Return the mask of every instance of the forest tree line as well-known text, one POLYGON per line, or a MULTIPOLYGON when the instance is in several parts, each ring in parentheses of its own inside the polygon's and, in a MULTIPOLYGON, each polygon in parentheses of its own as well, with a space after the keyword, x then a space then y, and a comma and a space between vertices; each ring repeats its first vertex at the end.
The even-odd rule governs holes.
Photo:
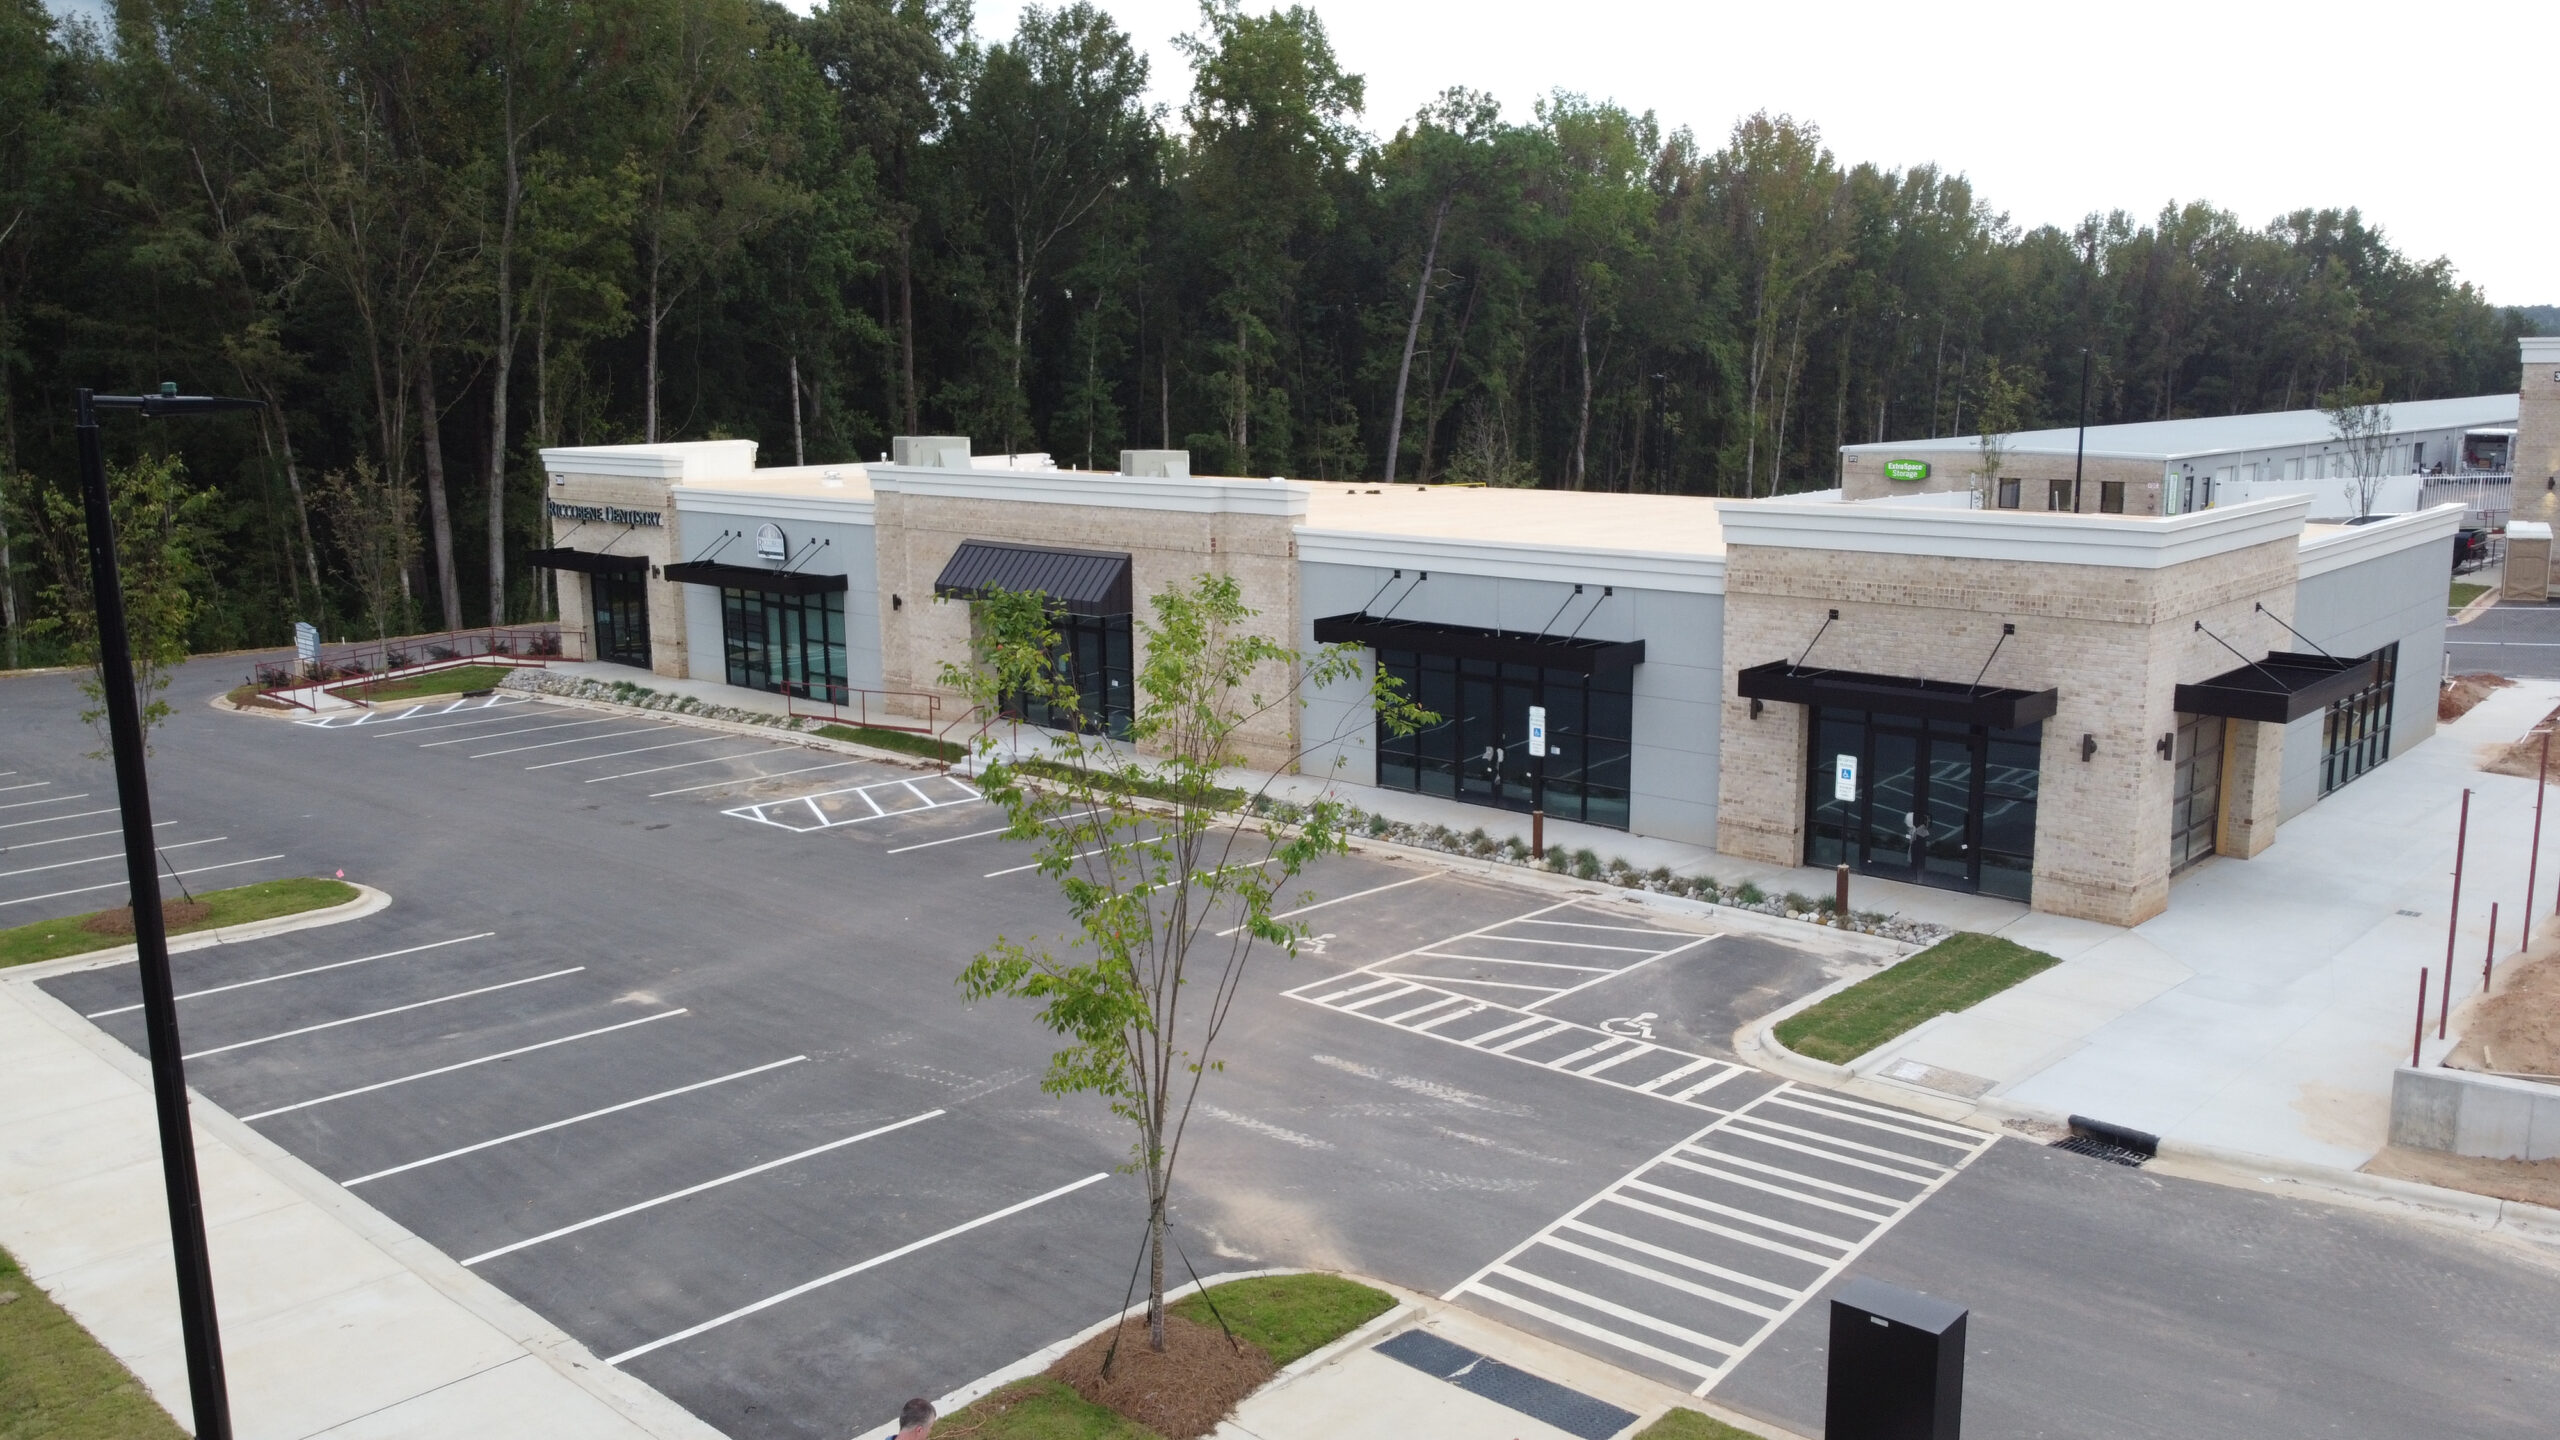
POLYGON ((1839 444, 1965 432, 1986 400, 2015 429, 2076 419, 2084 348, 2093 356, 2092 423, 2304 407, 2348 388, 2398 400, 2512 390, 2528 314, 2494 306, 2441 261, 2404 256, 2352 208, 2298 211, 2255 226, 2202 202, 2023 230, 1951 171, 1841 162, 1808 121, 1756 114, 1713 143, 1616 103, 1558 92, 1510 122, 1492 96, 1455 88, 1413 117, 1372 117, 1313 12, 1210 0, 1182 47, 1191 82, 1178 108, 1151 106, 1146 56, 1094 6, 1026 7, 1004 40, 983 37, 965 0, 828 0, 806 15, 763 0, 117 0, 106 31, 54 21, 41 0, 0 0, 0 473, 9 663, 42 660, 73 480, 72 389, 181 388, 265 399, 264 413, 166 426, 110 419, 108 451, 122 463, 183 458, 190 639, 199 650, 279 642, 299 618, 339 635, 511 622, 541 615, 542 446, 751 437, 765 465, 877 458, 893 434, 946 433, 1107 470, 1122 446, 1189 448, 1196 471, 1744 496, 1831 485, 1839 444))

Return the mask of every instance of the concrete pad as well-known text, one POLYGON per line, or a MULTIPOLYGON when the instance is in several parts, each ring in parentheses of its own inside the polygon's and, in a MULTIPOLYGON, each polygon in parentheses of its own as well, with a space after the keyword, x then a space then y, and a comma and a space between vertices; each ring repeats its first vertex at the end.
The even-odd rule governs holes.
POLYGON ((1274 1387, 1250 1398, 1212 1434, 1222 1440, 1406 1440, 1423 1435, 1451 1440, 1577 1440, 1572 1434, 1367 1349, 1358 1349, 1290 1384, 1274 1387))
POLYGON ((617 1434, 622 1419, 591 1393, 558 1383, 558 1377, 532 1356, 520 1357, 317 1433, 313 1440, 404 1440, 420 1436, 469 1436, 473 1440, 565 1440, 569 1437, 617 1434))

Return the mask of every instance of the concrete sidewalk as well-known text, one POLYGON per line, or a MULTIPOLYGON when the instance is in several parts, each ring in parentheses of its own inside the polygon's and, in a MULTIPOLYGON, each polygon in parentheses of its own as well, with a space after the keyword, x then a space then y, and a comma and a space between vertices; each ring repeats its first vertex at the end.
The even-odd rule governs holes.
MULTIPOLYGON (((565 1440, 714 1440, 718 1433, 640 1382, 604 1365, 576 1341, 230 1116, 200 1100, 192 1109, 235 1430, 242 1440, 344 1440, 431 1435, 565 1440)), ((188 1428, 190 1413, 155 1117, 145 1062, 36 987, 46 975, 103 963, 87 956, 9 971, 0 981, 0 1060, 0 1243, 188 1428)))
MULTIPOLYGON (((2066 962, 1962 1014, 1939 1018, 1854 1063, 1855 1072, 1883 1083, 2053 1115, 2086 1114, 2186 1143, 2328 1169, 2355 1170, 2386 1143, 2392 1071, 2409 1060, 2420 967, 2444 983, 2452 871, 2462 792, 2472 790, 2462 914, 2453 936, 2454 1026, 2479 992, 2491 902, 2501 905, 2500 960, 2519 949, 2536 783, 2479 770, 2481 757, 2517 740, 2560 702, 2560 682, 2528 681, 2497 693, 2420 745, 2342 789, 2284 827, 2276 844, 2253 860, 2208 859, 2174 881, 2169 910, 2130 931, 2041 915, 2024 916, 1998 931, 2066 962)), ((2430 998, 2423 1057, 2431 1064, 2448 1046, 2433 1039, 2437 998, 2430 998)), ((2560 866, 2545 860, 2538 909, 2549 913, 2560 866)))

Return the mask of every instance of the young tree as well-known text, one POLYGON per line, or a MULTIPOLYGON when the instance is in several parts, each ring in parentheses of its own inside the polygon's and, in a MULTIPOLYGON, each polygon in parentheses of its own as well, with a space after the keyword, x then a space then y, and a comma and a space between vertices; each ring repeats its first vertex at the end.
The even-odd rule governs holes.
POLYGON ((1008 755, 985 743, 982 790, 1010 816, 1009 837, 1033 844, 1041 872, 1058 881, 1077 928, 1065 947, 1001 937, 966 967, 959 982, 971 1000, 1003 995, 1039 1001, 1041 1021, 1066 1040, 1041 1083, 1051 1093, 1096 1092, 1136 1131, 1130 1168, 1146 1181, 1150 1343, 1163 1351, 1168 1203, 1183 1135, 1203 1080, 1222 1067, 1214 1049, 1256 947, 1293 954, 1306 925, 1281 918, 1282 893, 1315 860, 1347 849, 1349 810, 1330 798, 1299 807, 1267 804, 1271 774, 1248 796, 1227 787, 1246 763, 1244 738, 1292 715, 1310 689, 1362 684, 1388 732, 1401 735, 1432 719, 1403 698, 1391 676, 1367 680, 1357 649, 1342 645, 1303 656, 1256 630, 1233 577, 1204 574, 1151 598, 1152 622, 1138 625, 1139 659, 1125 741, 1092 732, 1106 725, 1066 665, 1043 596, 1001 593, 978 601, 975 665, 945 669, 944 680, 990 710, 1029 700, 1065 722, 1029 755, 1008 755))
POLYGON ((2380 402, 2380 386, 2366 383, 2346 386, 2322 396, 2320 405, 2345 453, 2358 517, 2370 516, 2379 495, 2387 464, 2391 437, 2388 407, 2380 402))
POLYGON ((1998 503, 1997 489, 2011 434, 2019 428, 2032 398, 2027 372, 2017 367, 2005 367, 1995 358, 1986 358, 1977 385, 1979 467, 1975 476, 1975 509, 1993 509, 1998 503))
POLYGON ((360 457, 351 471, 326 472, 316 488, 317 499, 337 545, 345 577, 355 586, 378 639, 407 626, 408 616, 402 579, 419 550, 413 500, 404 484, 360 457))
MULTIPOLYGON (((216 493, 190 486, 177 456, 145 457, 128 466, 108 466, 108 490, 136 689, 145 736, 172 712, 163 695, 171 672, 189 653, 189 630, 198 612, 196 589, 203 581, 199 556, 208 539, 208 518, 216 493)), ((83 506, 75 495, 49 488, 30 498, 28 520, 46 577, 40 598, 47 613, 28 627, 32 637, 55 642, 74 662, 92 667, 81 688, 92 704, 80 717, 95 727, 106 720, 105 691, 83 506)))

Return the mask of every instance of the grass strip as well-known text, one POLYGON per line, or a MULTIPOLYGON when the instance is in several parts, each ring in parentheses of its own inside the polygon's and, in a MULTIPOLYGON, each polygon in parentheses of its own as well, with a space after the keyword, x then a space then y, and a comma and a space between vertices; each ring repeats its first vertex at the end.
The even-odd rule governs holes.
POLYGON ((2449 607, 2458 612, 2490 589, 2488 585, 2455 581, 2450 584, 2449 595, 2449 607))
POLYGON ((1846 1063, 1938 1014, 1962 1011, 2058 963, 2058 958, 1993 936, 1963 931, 1780 1022, 1774 1030, 1781 1043, 1799 1054, 1832 1063, 1846 1063))
POLYGON ((376 682, 358 681, 329 687, 330 693, 376 705, 497 687, 512 671, 513 667, 488 665, 464 665, 376 682))
MULTIPOLYGON (((1133 778, 1119 773, 1101 769, 1080 772, 1075 766, 1043 758, 1028 758, 1013 762, 1013 767, 1023 773, 1063 784, 1087 783, 1098 793, 1149 799, 1170 803, 1181 803, 1186 797, 1181 785, 1144 777, 1133 778)), ((1248 798, 1242 789, 1214 787, 1190 797, 1198 808, 1219 811, 1241 810, 1248 798)))
POLYGON ((1392 1295, 1336 1275, 1309 1273, 1244 1279, 1208 1288, 1205 1299, 1196 1289, 1170 1306, 1171 1312, 1202 1326, 1216 1327, 1221 1318, 1236 1335, 1263 1350, 1277 1366, 1283 1367, 1352 1331, 1395 1306, 1392 1295))
POLYGON ((1044 1375, 1009 1384, 936 1422, 933 1434, 953 1440, 1096 1440, 1160 1440, 1157 1433, 1079 1395, 1068 1385, 1044 1375))
POLYGON ((919 733, 855 725, 827 724, 813 732, 823 737, 947 762, 958 761, 966 756, 966 748, 958 743, 919 733))
POLYGON ((1674 1408, 1636 1435, 1632 1440, 1762 1440, 1756 1433, 1743 1430, 1700 1412, 1683 1408, 1674 1408))
MULTIPOLYGON (((205 915, 192 923, 169 928, 172 935, 248 923, 331 907, 357 898, 357 888, 341 880, 305 877, 276 880, 200 894, 196 898, 210 907, 205 915)), ((84 928, 84 923, 102 911, 29 923, 0 933, 0 968, 39 962, 132 943, 130 930, 120 934, 84 928)), ((0 1427, 0 1438, 14 1433, 0 1427)))
POLYGON ((185 1434, 136 1379, 77 1322, 34 1284, 5 1250, 0 1250, 0 1437, 45 1437, 49 1440, 182 1440, 185 1434))

